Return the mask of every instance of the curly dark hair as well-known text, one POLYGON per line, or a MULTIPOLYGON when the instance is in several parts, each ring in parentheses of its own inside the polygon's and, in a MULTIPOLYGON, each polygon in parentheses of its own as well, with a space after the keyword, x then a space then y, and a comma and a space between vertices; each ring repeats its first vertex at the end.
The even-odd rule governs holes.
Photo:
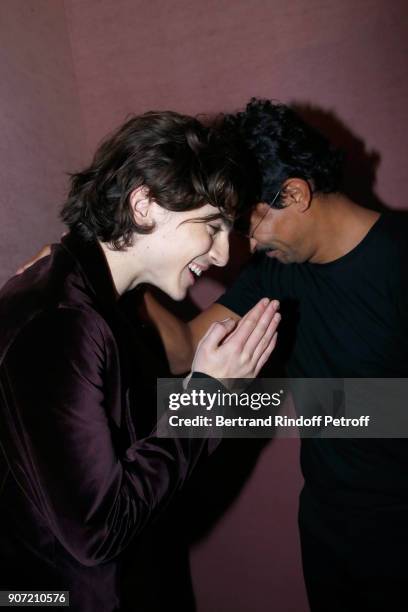
POLYGON ((254 187, 257 192, 254 196, 258 201, 266 202, 275 208, 284 208, 282 194, 273 202, 284 181, 290 178, 302 178, 309 182, 313 192, 329 193, 338 191, 341 183, 343 168, 344 152, 333 147, 321 133, 306 123, 296 112, 286 105, 268 100, 252 98, 246 107, 245 111, 224 116, 224 129, 226 133, 239 133, 256 159, 258 172, 253 181, 254 187))
POLYGON ((165 209, 173 211, 186 211, 200 208, 204 204, 209 203, 219 208, 219 213, 214 218, 222 216, 232 222, 244 198, 246 189, 240 167, 239 155, 230 141, 224 138, 219 131, 205 126, 196 119, 169 111, 151 112, 131 118, 98 147, 90 167, 71 175, 71 186, 68 198, 61 211, 62 220, 85 241, 98 239, 109 243, 116 249, 122 249, 132 244, 135 233, 150 233, 154 227, 141 227, 135 223, 128 198, 136 188, 143 186, 147 188, 149 196, 165 209))

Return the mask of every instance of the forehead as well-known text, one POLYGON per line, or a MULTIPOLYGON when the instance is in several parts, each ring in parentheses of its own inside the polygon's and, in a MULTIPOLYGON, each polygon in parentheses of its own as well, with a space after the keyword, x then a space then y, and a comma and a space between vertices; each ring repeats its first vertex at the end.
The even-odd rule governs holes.
POLYGON ((264 218, 269 221, 274 220, 283 219, 287 220, 290 218, 296 217, 295 212, 295 208, 292 206, 286 206, 277 208, 265 203, 257 203, 249 212, 249 217, 251 223, 258 221, 262 218, 264 218))
POLYGON ((192 210, 186 211, 186 215, 191 218, 209 218, 217 216, 221 216, 221 212, 219 208, 207 203, 198 208, 192 210))
POLYGON ((248 233, 253 225, 259 222, 268 212, 270 208, 268 204, 260 202, 252 207, 241 213, 236 219, 234 223, 234 228, 238 231, 242 233, 248 233))

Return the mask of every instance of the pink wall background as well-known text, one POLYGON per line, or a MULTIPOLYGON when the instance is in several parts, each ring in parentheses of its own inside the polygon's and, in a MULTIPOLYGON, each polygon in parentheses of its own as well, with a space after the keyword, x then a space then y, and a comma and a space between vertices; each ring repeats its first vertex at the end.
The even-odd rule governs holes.
MULTIPOLYGON (((55 217, 67 182, 63 172, 75 169, 89 157, 99 139, 131 113, 168 108, 189 113, 229 111, 239 108, 253 95, 271 97, 286 102, 308 103, 335 115, 361 142, 366 152, 380 155, 374 188, 378 198, 392 207, 406 208, 404 173, 408 150, 405 127, 408 121, 408 81, 406 77, 408 42, 408 5, 402 0, 292 0, 206 0, 202 2, 149 0, 2 0, 0 7, 0 35, 2 48, 0 110, 0 177, 2 186, 0 216, 0 283, 40 245, 59 236, 60 226, 55 217)), ((208 536, 193 548, 191 559, 199 612, 259 612, 273 608, 280 612, 307 610, 301 572, 296 521, 297 495, 301 485, 297 441, 280 441, 267 446, 242 492, 208 536)), ((221 287, 203 280, 194 297, 199 305, 212 300, 221 287)))
POLYGON ((26 258, 47 241, 58 239, 61 232, 61 226, 57 219, 57 211, 67 184, 64 173, 77 167, 84 152, 84 144, 76 82, 63 2, 62 0, 1 0, 0 5, 0 43, 1 51, 0 74, 0 182, 1 186, 0 205, 0 286, 26 258))

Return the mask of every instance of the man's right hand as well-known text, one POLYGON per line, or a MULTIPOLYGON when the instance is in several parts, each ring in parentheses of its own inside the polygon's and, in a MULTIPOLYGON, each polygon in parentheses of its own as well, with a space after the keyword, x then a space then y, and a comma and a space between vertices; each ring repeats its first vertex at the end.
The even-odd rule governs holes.
POLYGON ((244 316, 238 324, 232 319, 215 322, 210 327, 199 343, 193 360, 192 371, 198 371, 218 379, 239 378, 252 378, 256 377, 275 347, 277 338, 277 327, 281 318, 278 312, 279 304, 276 300, 271 302, 265 297, 244 316))
POLYGON ((46 245, 31 259, 29 260, 20 267, 18 269, 16 272, 16 275, 23 273, 26 269, 30 267, 39 260, 46 256, 50 255, 51 251, 51 245, 46 245))

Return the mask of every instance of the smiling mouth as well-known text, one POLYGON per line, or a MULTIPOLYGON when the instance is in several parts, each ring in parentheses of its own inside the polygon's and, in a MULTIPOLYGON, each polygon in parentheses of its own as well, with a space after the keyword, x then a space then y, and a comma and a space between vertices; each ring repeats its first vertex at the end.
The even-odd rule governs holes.
POLYGON ((202 267, 193 262, 188 265, 189 270, 195 275, 195 276, 200 277, 201 275, 207 268, 202 267))

